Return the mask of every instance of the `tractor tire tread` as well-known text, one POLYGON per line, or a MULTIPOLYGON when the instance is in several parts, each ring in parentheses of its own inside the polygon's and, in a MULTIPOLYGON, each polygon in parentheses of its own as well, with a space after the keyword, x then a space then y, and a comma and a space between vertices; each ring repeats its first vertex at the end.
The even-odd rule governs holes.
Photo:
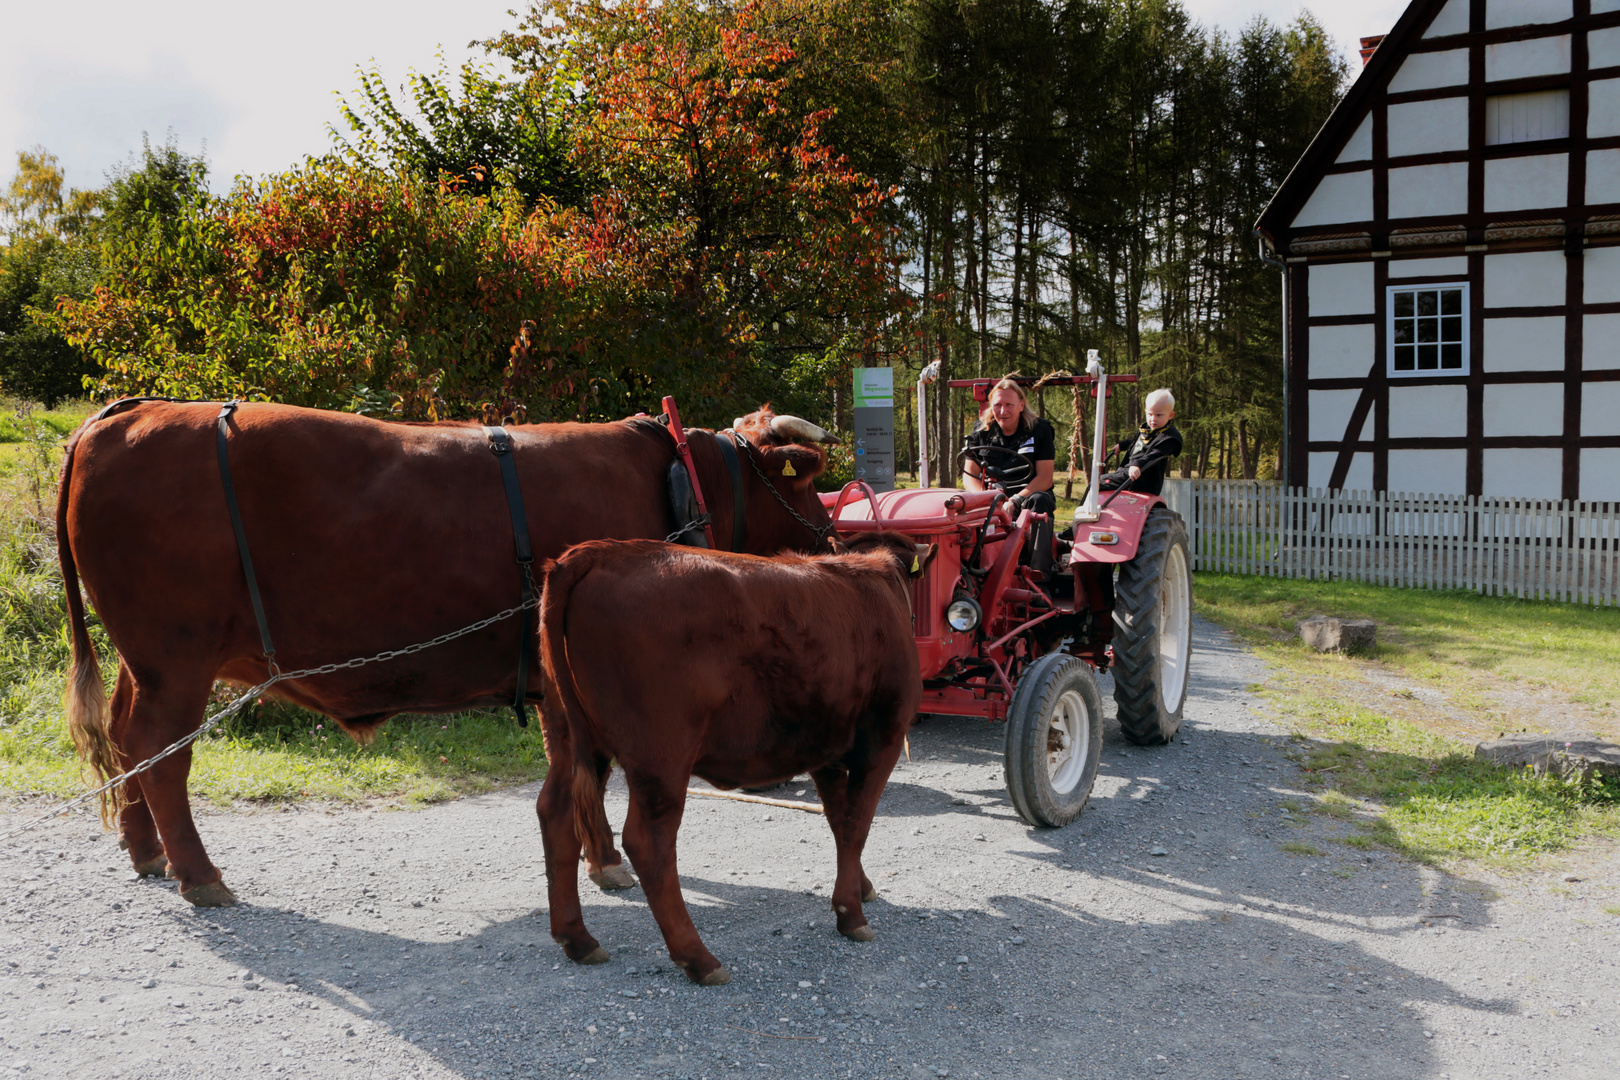
POLYGON ((1163 507, 1155 507, 1148 515, 1134 559, 1121 565, 1116 590, 1112 669, 1117 716, 1123 735, 1132 743, 1145 746, 1164 745, 1173 739, 1180 727, 1183 701, 1169 714, 1161 707, 1158 662, 1160 595, 1168 553, 1177 542, 1187 548, 1186 530, 1179 515, 1163 507))

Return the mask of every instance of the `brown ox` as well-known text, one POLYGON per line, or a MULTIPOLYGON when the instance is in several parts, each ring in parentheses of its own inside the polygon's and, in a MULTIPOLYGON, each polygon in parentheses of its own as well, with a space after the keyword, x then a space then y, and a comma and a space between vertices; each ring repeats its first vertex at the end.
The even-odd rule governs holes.
MULTIPOLYGON (((512 527, 497 460, 479 426, 464 424, 408 425, 272 404, 249 404, 231 418, 229 460, 281 669, 294 670, 416 644, 513 606, 520 595, 512 527)), ((85 424, 68 443, 56 519, 76 657, 67 699, 69 724, 82 753, 105 778, 115 775, 197 729, 217 678, 255 686, 267 670, 226 505, 216 453, 217 404, 146 403, 85 424), (85 623, 80 582, 120 656, 110 709, 85 623)), ((514 455, 536 559, 552 558, 580 540, 666 536, 673 528, 665 477, 675 455, 669 433, 647 418, 602 425, 560 424, 513 427, 514 455)), ((448 644, 390 662, 277 684, 270 693, 325 714, 362 741, 394 713, 446 711, 509 703, 515 696, 520 620, 513 618, 448 644)), ((198 837, 187 798, 189 748, 126 783, 112 807, 137 872, 177 877, 184 898, 203 907, 235 901, 198 837)), ((821 429, 784 417, 773 426, 751 425, 756 449, 739 448, 749 551, 814 548, 820 538, 783 506, 820 528, 829 521, 810 483, 825 463, 821 449, 797 444, 821 429)), ((689 442, 721 545, 732 538, 731 480, 715 438, 696 434, 689 442)), ((538 662, 527 678, 530 695, 542 689, 538 662)))
POLYGON ((546 859, 552 936, 576 962, 599 963, 609 958, 583 924, 576 877, 581 848, 600 843, 601 780, 611 759, 625 770, 631 800, 623 836, 672 959, 696 982, 717 986, 731 977, 702 943, 681 897, 674 844, 690 776, 697 774, 719 787, 756 786, 811 772, 837 846, 837 877, 831 900, 840 933, 857 941, 874 937, 861 906, 876 895, 859 862, 876 806, 918 709, 921 685, 910 612, 908 572, 920 571, 919 555, 907 537, 877 533, 857 542, 865 553, 768 559, 643 542, 593 542, 573 548, 550 571, 542 605, 548 701, 543 716, 550 769, 538 800, 546 859))

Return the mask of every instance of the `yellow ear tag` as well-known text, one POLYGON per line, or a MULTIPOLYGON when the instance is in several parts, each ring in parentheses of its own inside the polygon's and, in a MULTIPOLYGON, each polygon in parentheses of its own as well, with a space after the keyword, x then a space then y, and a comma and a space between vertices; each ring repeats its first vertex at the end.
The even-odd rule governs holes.
POLYGON ((791 461, 784 463, 781 475, 785 477, 793 477, 797 475, 796 471, 793 467, 791 461))
POLYGON ((920 569, 919 560, 918 556, 914 555, 910 570, 910 573, 915 574, 919 573, 920 569))

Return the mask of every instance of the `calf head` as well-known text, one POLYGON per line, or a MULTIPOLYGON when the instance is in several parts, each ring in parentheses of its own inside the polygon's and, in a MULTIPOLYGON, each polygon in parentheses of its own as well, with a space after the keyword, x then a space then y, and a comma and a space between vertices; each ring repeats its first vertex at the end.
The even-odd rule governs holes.
POLYGON ((835 539, 831 542, 834 554, 853 553, 886 553, 892 556, 906 576, 913 579, 922 575, 928 564, 938 552, 937 544, 917 544, 909 535, 896 531, 858 533, 841 541, 835 539))

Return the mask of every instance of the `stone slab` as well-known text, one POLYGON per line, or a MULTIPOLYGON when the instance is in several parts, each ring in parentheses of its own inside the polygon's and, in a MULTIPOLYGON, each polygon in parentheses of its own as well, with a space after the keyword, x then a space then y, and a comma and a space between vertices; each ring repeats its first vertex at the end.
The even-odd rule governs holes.
POLYGON ((1302 640, 1315 650, 1325 652, 1368 652, 1375 646, 1377 625, 1373 620, 1347 620, 1331 617, 1316 616, 1298 623, 1298 631, 1302 640))
POLYGON ((1567 778, 1620 777, 1620 744, 1598 740, 1583 733, 1517 733, 1476 745, 1475 758, 1489 760, 1502 767, 1531 768, 1540 773, 1552 773, 1567 778))

